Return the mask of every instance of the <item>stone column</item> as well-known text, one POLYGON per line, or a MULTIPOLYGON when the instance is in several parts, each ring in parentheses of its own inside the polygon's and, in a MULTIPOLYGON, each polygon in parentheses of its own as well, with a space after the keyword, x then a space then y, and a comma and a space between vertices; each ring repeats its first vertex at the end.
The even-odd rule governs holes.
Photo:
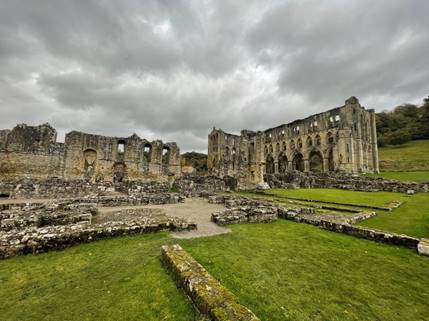
POLYGON ((329 158, 323 158, 323 172, 328 172, 329 170, 329 158))
POLYGON ((304 159, 304 172, 309 172, 310 170, 310 164, 309 159, 304 159))
POLYGON ((371 136, 372 148, 373 162, 373 166, 374 172, 379 173, 379 167, 378 148, 377 140, 376 125, 376 117, 374 109, 370 110, 371 120, 371 136))
POLYGON ((279 166, 278 161, 275 161, 274 164, 274 173, 277 174, 279 173, 279 166))

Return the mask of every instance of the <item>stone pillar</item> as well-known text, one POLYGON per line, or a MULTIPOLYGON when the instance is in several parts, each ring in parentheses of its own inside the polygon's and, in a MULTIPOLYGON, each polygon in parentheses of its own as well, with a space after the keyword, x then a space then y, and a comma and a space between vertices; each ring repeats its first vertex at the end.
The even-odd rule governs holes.
POLYGON ((288 166, 288 170, 291 171, 293 170, 293 165, 292 161, 288 161, 288 165, 286 166, 288 166))
POLYGON ((323 172, 328 172, 329 170, 329 158, 325 157, 327 158, 323 158, 323 172))
POLYGON ((309 159, 304 159, 304 172, 309 172, 310 170, 310 164, 309 159))
POLYGON ((279 173, 279 166, 278 161, 275 161, 274 164, 274 173, 277 174, 279 173))
POLYGON ((363 140, 362 133, 362 124, 360 120, 357 125, 357 140, 358 154, 356 159, 357 161, 357 170, 358 172, 362 172, 364 161, 363 157, 363 153, 362 140, 363 140))
POLYGON ((374 110, 370 110, 371 120, 370 127, 371 125, 371 140, 372 146, 373 164, 373 168, 374 172, 379 173, 379 167, 378 148, 377 140, 376 125, 376 117, 375 112, 374 110))

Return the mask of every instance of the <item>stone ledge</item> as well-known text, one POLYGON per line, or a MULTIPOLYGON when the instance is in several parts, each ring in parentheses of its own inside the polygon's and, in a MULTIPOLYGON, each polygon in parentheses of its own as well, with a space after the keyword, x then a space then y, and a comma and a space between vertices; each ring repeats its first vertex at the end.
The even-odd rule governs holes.
POLYGON ((202 314, 207 316, 212 321, 261 321, 249 309, 239 304, 237 298, 227 289, 223 286, 212 276, 192 257, 178 245, 168 246, 166 245, 161 248, 163 265, 170 271, 177 285, 182 288, 202 314))
POLYGON ((416 249, 420 239, 405 235, 385 232, 380 230, 369 229, 345 223, 341 223, 333 221, 324 220, 317 217, 300 216, 295 213, 291 212, 286 209, 283 210, 279 207, 279 217, 289 220, 301 223, 305 223, 317 226, 330 231, 351 235, 357 237, 384 243, 396 245, 416 249))

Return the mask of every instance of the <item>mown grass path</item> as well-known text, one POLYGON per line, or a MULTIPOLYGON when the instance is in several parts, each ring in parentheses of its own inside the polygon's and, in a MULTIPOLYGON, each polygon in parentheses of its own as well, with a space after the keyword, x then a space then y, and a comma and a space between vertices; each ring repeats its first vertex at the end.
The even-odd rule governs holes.
POLYGON ((278 197, 306 200, 311 200, 323 202, 332 202, 340 204, 346 204, 364 206, 376 206, 381 207, 394 201, 400 201, 408 199, 402 193, 380 192, 359 192, 347 190, 314 188, 315 189, 272 189, 265 191, 266 194, 278 197))

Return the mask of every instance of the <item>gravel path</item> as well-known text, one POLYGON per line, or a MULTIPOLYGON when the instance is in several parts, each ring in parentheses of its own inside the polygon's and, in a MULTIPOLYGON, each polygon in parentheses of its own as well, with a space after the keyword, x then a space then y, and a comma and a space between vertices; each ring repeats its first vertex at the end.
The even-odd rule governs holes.
POLYGON ((213 235, 224 234, 231 232, 231 230, 217 225, 211 221, 211 214, 214 212, 219 211, 225 208, 223 205, 208 203, 207 199, 199 198, 187 198, 184 203, 149 206, 151 207, 163 209, 169 215, 188 219, 197 223, 197 230, 172 233, 173 237, 185 239, 209 236, 213 235))

